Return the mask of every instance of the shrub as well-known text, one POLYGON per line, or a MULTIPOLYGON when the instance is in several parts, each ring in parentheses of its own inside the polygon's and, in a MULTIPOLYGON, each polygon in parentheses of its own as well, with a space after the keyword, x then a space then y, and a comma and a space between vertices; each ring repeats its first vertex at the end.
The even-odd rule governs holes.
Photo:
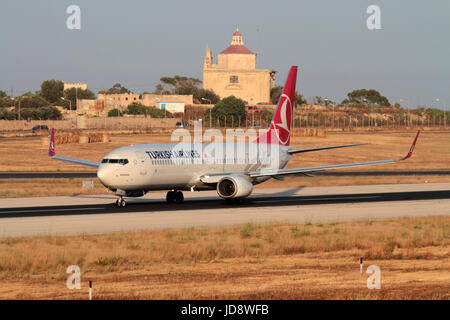
POLYGON ((147 107, 143 105, 140 103, 133 103, 129 105, 128 106, 125 112, 125 113, 133 115, 148 115, 154 118, 162 118, 166 117, 168 118, 172 118, 173 116, 171 112, 159 109, 155 107, 147 107))
POLYGON ((108 117, 118 117, 123 115, 121 111, 118 109, 113 109, 108 112, 108 117))

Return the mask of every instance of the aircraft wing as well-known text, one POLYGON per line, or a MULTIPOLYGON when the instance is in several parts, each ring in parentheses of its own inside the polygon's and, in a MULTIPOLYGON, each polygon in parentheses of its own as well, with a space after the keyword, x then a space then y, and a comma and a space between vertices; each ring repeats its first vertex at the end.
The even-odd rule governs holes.
POLYGON ((51 133, 49 147, 48 153, 50 157, 54 160, 63 161, 86 166, 94 167, 98 168, 100 164, 99 162, 74 158, 67 157, 61 156, 57 156, 55 152, 54 133, 54 128, 51 128, 51 133))
POLYGON ((99 162, 74 158, 66 157, 62 156, 58 156, 54 155, 56 156, 51 156, 52 159, 55 160, 63 161, 81 165, 83 165, 98 168, 100 164, 99 162))
POLYGON ((289 154, 293 154, 309 152, 316 151, 332 149, 348 147, 359 146, 363 145, 367 145, 370 143, 361 143, 357 144, 339 145, 333 146, 329 146, 312 148, 296 149, 291 149, 287 151, 289 154))
POLYGON ((360 162, 340 164, 325 165, 321 166, 316 166, 295 168, 272 170, 268 169, 259 171, 249 172, 246 174, 252 178, 271 176, 275 177, 293 174, 304 174, 333 169, 334 169, 363 166, 383 164, 392 163, 400 161, 405 160, 411 157, 419 135, 421 130, 418 130, 409 151, 405 156, 398 158, 393 159, 383 160, 364 162, 360 162))

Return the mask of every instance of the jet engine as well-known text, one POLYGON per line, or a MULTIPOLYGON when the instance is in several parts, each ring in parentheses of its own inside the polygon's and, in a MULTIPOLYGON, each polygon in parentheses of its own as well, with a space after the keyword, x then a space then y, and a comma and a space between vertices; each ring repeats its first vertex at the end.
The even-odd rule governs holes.
POLYGON ((237 175, 227 176, 222 178, 217 184, 217 191, 220 197, 227 199, 232 198, 242 198, 246 197, 251 194, 253 188, 253 184, 246 177, 237 175))

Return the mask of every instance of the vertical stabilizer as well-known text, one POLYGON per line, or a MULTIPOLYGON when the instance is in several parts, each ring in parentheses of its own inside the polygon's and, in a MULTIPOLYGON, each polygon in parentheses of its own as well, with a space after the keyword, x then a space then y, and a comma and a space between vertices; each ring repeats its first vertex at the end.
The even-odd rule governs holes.
POLYGON ((292 66, 291 68, 277 106, 268 131, 253 142, 258 143, 278 144, 288 146, 290 145, 290 134, 293 117, 295 96, 295 92, 297 73, 297 66, 292 66))

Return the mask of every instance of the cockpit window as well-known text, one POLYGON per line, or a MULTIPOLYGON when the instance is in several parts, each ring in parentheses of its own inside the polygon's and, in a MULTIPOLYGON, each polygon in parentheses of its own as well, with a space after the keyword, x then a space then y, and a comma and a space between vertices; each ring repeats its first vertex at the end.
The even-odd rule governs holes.
POLYGON ((126 165, 129 162, 128 159, 108 159, 106 158, 102 160, 102 163, 118 163, 122 165, 126 165))

